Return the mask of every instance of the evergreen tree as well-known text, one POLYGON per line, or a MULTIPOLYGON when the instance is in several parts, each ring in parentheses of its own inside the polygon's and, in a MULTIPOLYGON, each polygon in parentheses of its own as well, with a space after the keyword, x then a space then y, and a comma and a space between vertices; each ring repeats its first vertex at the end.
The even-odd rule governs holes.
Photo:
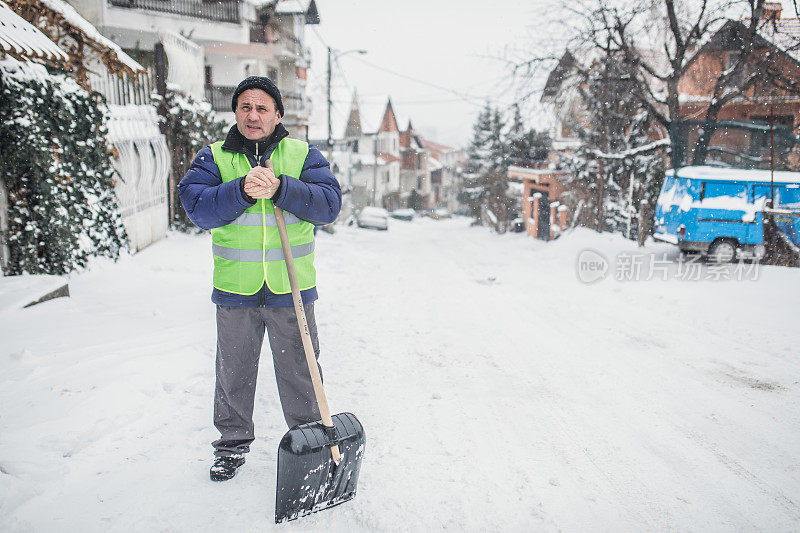
POLYGON ((538 132, 534 129, 528 129, 524 124, 520 110, 519 105, 515 103, 512 107, 512 118, 506 136, 506 141, 508 148, 508 158, 510 164, 526 164, 532 161, 543 161, 547 159, 552 143, 550 136, 547 132, 538 132))
POLYGON ((485 206, 490 223, 498 233, 503 233, 508 230, 509 214, 513 210, 514 200, 508 196, 508 156, 509 150, 504 133, 505 125, 500 111, 494 108, 491 112, 489 131, 490 133, 487 145, 488 157, 488 166, 485 172, 485 206))
POLYGON ((84 266, 90 257, 100 255, 116 259, 127 243, 113 190, 114 174, 111 151, 106 143, 106 119, 99 95, 90 94, 65 75, 47 75, 42 66, 30 71, 21 68, 13 74, 9 69, 3 70, 0 92, 0 139, 9 149, 0 162, 0 169, 8 191, 9 231, 6 239, 11 255, 5 274, 15 275, 25 273, 63 274, 84 266))
POLYGON ((490 155, 488 150, 491 134, 490 124, 492 116, 492 109, 488 102, 478 116, 473 126, 473 137, 467 150, 467 161, 462 175, 463 177, 462 189, 459 195, 459 201, 467 206, 474 219, 475 224, 481 223, 483 205, 486 195, 486 173, 489 166, 490 155))

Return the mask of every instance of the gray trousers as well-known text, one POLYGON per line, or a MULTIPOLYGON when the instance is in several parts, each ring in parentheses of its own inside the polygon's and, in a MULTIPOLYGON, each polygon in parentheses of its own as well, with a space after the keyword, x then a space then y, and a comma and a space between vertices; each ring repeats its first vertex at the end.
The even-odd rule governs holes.
MULTIPOLYGON (((253 410, 260 353, 266 328, 272 353, 277 386, 285 420, 289 427, 316 420, 320 418, 294 308, 258 308, 228 307, 217 305, 217 324, 216 383, 214 405, 214 424, 221 434, 220 438, 212 443, 216 456, 227 456, 247 453, 254 438, 253 410)), ((313 302, 304 305, 315 354, 319 358, 319 347, 313 302)))

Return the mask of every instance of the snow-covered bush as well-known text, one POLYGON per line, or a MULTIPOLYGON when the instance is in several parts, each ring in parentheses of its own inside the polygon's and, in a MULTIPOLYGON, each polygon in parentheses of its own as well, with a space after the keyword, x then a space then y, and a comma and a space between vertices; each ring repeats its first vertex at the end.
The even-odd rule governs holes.
POLYGON ((6 240, 11 254, 4 273, 11 275, 30 273, 63 274, 84 266, 91 256, 105 256, 116 259, 127 243, 114 192, 114 173, 110 148, 106 141, 106 116, 99 95, 89 93, 69 77, 48 73, 41 67, 35 70, 6 62, 0 70, 0 138, 6 151, 0 161, 0 173, 8 191, 9 228, 6 240))
POLYGON ((188 218, 181 204, 177 200, 177 185, 186 173, 196 153, 206 145, 225 138, 226 130, 226 123, 216 120, 211 104, 205 101, 198 101, 190 95, 183 93, 177 86, 169 85, 164 98, 157 94, 152 95, 154 103, 165 112, 158 114, 164 126, 163 130, 170 150, 172 165, 171 169, 170 194, 172 205, 173 219, 169 222, 174 228, 187 231, 195 228, 188 218))

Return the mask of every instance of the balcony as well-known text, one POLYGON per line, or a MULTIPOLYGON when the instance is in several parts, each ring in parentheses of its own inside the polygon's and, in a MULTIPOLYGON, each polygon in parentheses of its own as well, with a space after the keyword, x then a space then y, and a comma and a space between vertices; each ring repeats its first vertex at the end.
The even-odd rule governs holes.
POLYGON ((241 19, 240 6, 238 0, 207 1, 203 0, 108 0, 109 4, 118 7, 144 10, 171 14, 194 18, 220 22, 240 23, 241 19))
POLYGON ((207 85, 205 88, 205 96, 207 101, 210 102, 214 111, 223 112, 230 112, 233 94, 236 88, 235 86, 211 86, 207 85))
POLYGON ((303 98, 300 94, 294 93, 284 93, 282 97, 286 114, 290 114, 298 116, 304 116, 310 113, 310 107, 306 99, 303 98))
MULTIPOLYGON (((236 88, 235 86, 215 86, 206 85, 205 90, 206 101, 210 102, 214 111, 223 112, 229 112, 233 94, 236 88)), ((310 111, 310 105, 307 99, 296 93, 286 92, 282 94, 285 115, 292 115, 306 118, 310 111)))

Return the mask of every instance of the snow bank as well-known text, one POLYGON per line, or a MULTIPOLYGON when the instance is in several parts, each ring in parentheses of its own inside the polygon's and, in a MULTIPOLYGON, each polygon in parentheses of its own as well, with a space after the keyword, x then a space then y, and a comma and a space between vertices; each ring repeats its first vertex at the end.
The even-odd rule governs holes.
POLYGON ((0 277, 0 313, 18 310, 67 285, 67 279, 58 276, 46 275, 23 275, 15 276, 0 277))
POLYGON ((299 529, 306 531, 491 531, 798 530, 799 522, 796 429, 800 423, 800 389, 796 379, 800 282, 797 269, 766 267, 754 281, 606 280, 587 286, 575 274, 577 254, 589 247, 610 258, 619 253, 659 254, 672 246, 648 243, 644 250, 619 236, 577 229, 550 243, 470 225, 469 218, 417 219, 413 224, 391 221, 387 233, 342 226, 334 236, 319 232, 316 258, 321 299, 315 304, 326 390, 333 412, 354 411, 366 428, 367 442, 357 498, 348 503, 279 528, 273 524, 277 444, 285 431, 267 347, 263 352, 255 410, 256 440, 241 472, 232 481, 214 485, 207 479, 211 458, 215 321, 210 296, 210 236, 172 235, 137 254, 72 277, 72 296, 3 315, 0 351, 0 531, 182 531, 299 529))

